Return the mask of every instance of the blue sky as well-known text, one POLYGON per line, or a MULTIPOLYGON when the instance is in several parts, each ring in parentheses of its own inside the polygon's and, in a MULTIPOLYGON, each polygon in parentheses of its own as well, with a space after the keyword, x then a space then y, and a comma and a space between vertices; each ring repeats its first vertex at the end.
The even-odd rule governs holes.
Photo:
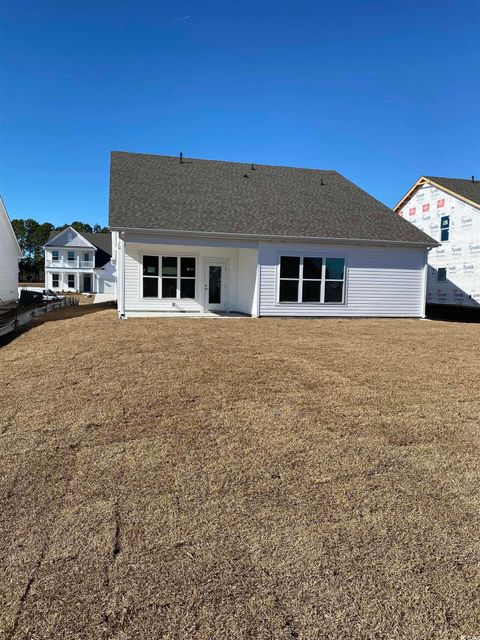
POLYGON ((11 217, 30 217, 59 224, 76 220, 107 224, 109 160, 110 149, 185 156, 337 170, 392 207, 420 175, 480 176, 480 64, 478 29, 480 13, 478 0, 414 0, 355 1, 185 0, 96 0, 1 0, 1 89, 0 188, 11 217))

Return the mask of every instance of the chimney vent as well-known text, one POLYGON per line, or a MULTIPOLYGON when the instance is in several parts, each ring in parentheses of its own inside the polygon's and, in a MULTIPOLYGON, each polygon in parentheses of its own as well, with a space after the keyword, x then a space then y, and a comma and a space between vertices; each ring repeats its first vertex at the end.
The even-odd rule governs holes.
POLYGON ((184 163, 183 162, 183 154, 184 153, 180 152, 180 164, 184 163))

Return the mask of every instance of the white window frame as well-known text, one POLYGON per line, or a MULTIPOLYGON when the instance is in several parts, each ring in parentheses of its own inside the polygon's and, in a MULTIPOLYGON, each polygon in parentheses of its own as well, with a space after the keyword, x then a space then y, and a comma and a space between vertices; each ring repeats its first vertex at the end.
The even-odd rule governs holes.
POLYGON ((346 304, 347 265, 347 258, 343 255, 330 255, 323 253, 319 254, 315 252, 304 253, 302 252, 289 252, 283 251, 278 253, 277 266, 276 289, 276 304, 281 306, 286 305, 319 305, 323 306, 328 305, 333 305, 337 306, 346 304), (281 257, 294 257, 300 259, 299 274, 299 278, 281 278, 281 257), (322 268, 321 279, 315 278, 316 279, 308 278, 304 280, 303 276, 304 258, 322 258, 322 268), (282 280, 298 281, 298 294, 297 301, 280 301, 280 284, 282 280), (343 279, 338 279, 326 278, 326 259, 342 259, 344 263, 343 279), (337 302, 325 302, 325 286, 326 282, 342 282, 342 300, 337 302), (303 294, 303 282, 318 282, 320 280, 320 301, 307 301, 303 302, 302 298, 303 294))
POLYGON ((58 262, 59 260, 59 251, 57 250, 52 250, 51 255, 51 260, 54 262, 58 262))
POLYGON ((146 300, 196 300, 195 296, 197 291, 198 263, 197 256, 191 255, 181 255, 177 253, 165 253, 159 254, 153 253, 141 253, 140 283, 141 291, 141 299, 146 300), (158 276, 143 275, 143 263, 144 257, 153 257, 158 258, 158 276), (162 276, 162 258, 177 258, 177 276, 162 276), (143 291, 143 278, 156 278, 158 281, 158 296, 144 296, 143 291), (181 276, 181 258, 193 259, 195 262, 195 276, 181 276), (163 296, 163 278, 176 278, 176 297, 169 296, 165 297, 163 296), (194 280, 194 296, 190 298, 181 298, 181 280, 194 280))
POLYGON ((75 260, 75 252, 73 251, 67 251, 67 262, 74 262, 75 260), (72 254, 72 257, 70 257, 70 254, 72 254))
POLYGON ((75 274, 69 273, 67 275, 67 287, 70 288, 76 289, 76 279, 75 274), (73 285, 69 285, 71 284, 69 282, 71 278, 73 278, 73 285))
POLYGON ((60 282, 60 274, 58 273, 51 273, 51 275, 52 281, 51 279, 52 285, 51 283, 52 288, 59 288, 60 282), (54 278, 58 279, 57 280, 57 284, 55 286, 54 282, 54 278))

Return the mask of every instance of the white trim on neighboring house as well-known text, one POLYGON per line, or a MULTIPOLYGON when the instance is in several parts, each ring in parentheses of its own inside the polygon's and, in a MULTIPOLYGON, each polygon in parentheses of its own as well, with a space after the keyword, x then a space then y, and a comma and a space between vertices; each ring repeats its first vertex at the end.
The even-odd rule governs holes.
POLYGON ((414 195, 417 190, 426 185, 430 185, 435 187, 458 199, 463 201, 471 206, 478 208, 480 206, 478 202, 473 201, 453 190, 448 188, 441 184, 436 182, 428 177, 422 176, 417 181, 410 189, 392 209, 396 212, 402 208, 403 204, 409 200, 414 195))

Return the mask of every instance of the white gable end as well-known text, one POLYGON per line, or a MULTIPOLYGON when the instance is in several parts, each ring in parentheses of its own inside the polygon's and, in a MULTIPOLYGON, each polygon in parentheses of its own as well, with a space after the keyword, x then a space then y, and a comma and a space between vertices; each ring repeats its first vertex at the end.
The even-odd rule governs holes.
POLYGON ((71 227, 68 227, 62 231, 55 237, 46 243, 46 247, 71 247, 90 248, 95 249, 95 247, 78 232, 71 227))

